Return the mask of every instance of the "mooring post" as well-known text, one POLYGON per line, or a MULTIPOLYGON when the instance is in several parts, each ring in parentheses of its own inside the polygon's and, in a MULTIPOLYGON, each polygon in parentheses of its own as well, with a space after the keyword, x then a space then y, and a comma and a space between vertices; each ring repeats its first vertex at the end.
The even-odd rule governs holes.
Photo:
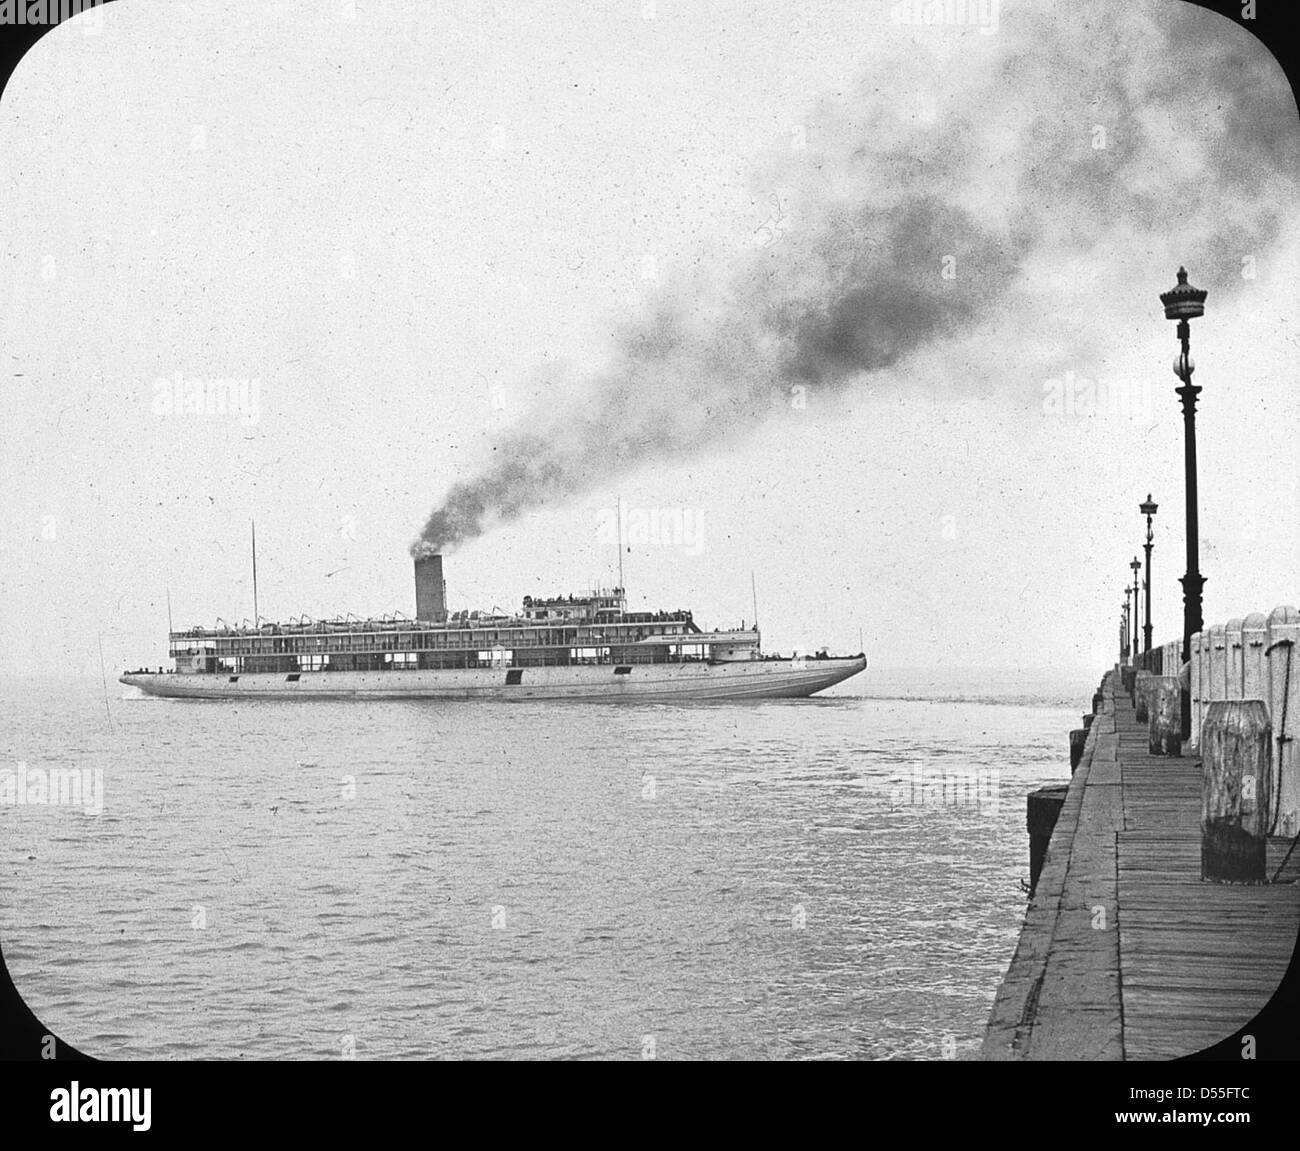
POLYGON ((1030 897, 1032 898, 1042 869, 1050 839, 1068 791, 1068 786, 1048 786, 1030 793, 1027 798, 1027 827, 1030 838, 1030 897))
POLYGON ((1087 728, 1071 730, 1069 734, 1071 775, 1073 775, 1081 761, 1088 733, 1087 728))
POLYGON ((1271 799, 1270 743, 1272 730, 1267 705, 1261 700, 1219 700, 1210 702, 1202 730, 1200 748, 1203 761, 1202 818, 1202 879, 1222 882, 1259 884, 1266 882, 1266 849, 1271 799))
POLYGON ((1181 756, 1182 739, 1181 734, 1181 687, 1177 676, 1163 676, 1152 677, 1148 698, 1148 730, 1150 754, 1174 757, 1181 756))
POLYGON ((1101 713, 1104 698, 1103 694, 1099 689, 1092 698, 1092 710, 1094 715, 1101 713))

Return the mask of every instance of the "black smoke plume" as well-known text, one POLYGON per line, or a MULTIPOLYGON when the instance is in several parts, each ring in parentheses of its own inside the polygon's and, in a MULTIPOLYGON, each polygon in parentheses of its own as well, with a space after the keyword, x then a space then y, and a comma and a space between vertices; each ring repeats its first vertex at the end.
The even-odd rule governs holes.
POLYGON ((1087 314, 1101 302, 1087 270, 1169 279, 1181 260, 1232 278, 1244 256, 1264 253, 1296 198, 1297 140, 1295 102, 1280 67, 1248 33, 1213 13, 1163 1, 1151 4, 1004 6, 996 34, 939 26, 914 29, 906 46, 868 54, 869 71, 853 94, 825 100, 807 116, 807 148, 790 155, 775 176, 789 192, 789 220, 775 222, 765 245, 662 290, 649 319, 621 333, 606 366, 573 389, 574 399, 500 437, 485 468, 454 485, 426 522, 412 554, 448 551, 496 524, 587 491, 647 462, 694 455, 789 408, 798 388, 813 396, 905 377, 896 370, 918 351, 1007 325, 1007 316, 1022 317, 1025 338, 1087 314))

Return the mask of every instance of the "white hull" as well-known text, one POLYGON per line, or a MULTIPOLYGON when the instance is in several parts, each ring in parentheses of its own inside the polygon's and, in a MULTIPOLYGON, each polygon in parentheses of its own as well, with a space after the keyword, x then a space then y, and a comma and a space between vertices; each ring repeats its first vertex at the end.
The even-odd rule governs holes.
POLYGON ((808 697, 865 669, 865 657, 831 659, 762 660, 709 663, 634 664, 630 674, 615 675, 611 665, 524 668, 520 684, 507 686, 505 669, 477 669, 305 672, 292 681, 283 673, 245 673, 233 678, 226 674, 136 673, 122 674, 119 681, 159 697, 211 699, 363 699, 418 698, 444 700, 536 701, 549 700, 633 702, 642 703, 808 697))

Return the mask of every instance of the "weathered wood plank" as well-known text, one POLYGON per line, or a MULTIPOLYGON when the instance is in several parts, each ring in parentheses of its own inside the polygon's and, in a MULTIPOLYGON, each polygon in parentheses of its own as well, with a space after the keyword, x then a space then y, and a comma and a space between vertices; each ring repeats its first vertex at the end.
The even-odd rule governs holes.
MULTIPOLYGON (((995 1004, 983 1050, 984 1058, 1163 1059, 1194 1053, 1239 1031, 1267 1004, 1285 971, 1300 933, 1300 854, 1294 852, 1277 884, 1249 885, 1202 881, 1203 769, 1199 758, 1154 755, 1114 672, 1104 679, 1099 707, 1049 847, 1037 899, 1030 905, 1017 950, 995 1004)), ((1271 879, 1284 862, 1291 841, 1275 837, 1267 841, 1265 878, 1271 879)))

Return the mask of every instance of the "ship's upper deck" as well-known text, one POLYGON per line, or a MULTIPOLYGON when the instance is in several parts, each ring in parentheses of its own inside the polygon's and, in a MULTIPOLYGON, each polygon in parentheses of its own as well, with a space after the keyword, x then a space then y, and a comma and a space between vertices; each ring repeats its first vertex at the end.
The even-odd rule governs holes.
POLYGON ((256 626, 248 620, 233 625, 219 619, 213 627, 197 626, 168 634, 173 641, 202 639, 251 638, 272 636, 391 635, 414 632, 444 635, 463 633, 477 643, 477 633, 504 632, 514 638, 521 632, 569 631, 576 626, 600 624, 607 629, 635 628, 642 633, 674 635, 700 632, 688 610, 628 612, 622 588, 602 589, 577 595, 546 597, 524 596, 522 614, 508 615, 476 610, 450 612, 445 620, 412 620, 402 614, 364 619, 350 615, 321 620, 304 616, 276 622, 262 621, 256 626))
POLYGON ((480 611, 457 611, 441 621, 413 620, 398 616, 364 619, 350 617, 322 620, 301 617, 282 622, 197 627, 169 633, 169 655, 177 661, 178 670, 230 671, 289 668, 293 670, 368 669, 409 666, 431 668, 494 665, 516 666, 584 662, 657 662, 669 660, 757 658, 761 641, 757 627, 703 633, 689 611, 626 612, 621 588, 568 597, 526 597, 521 615, 510 616, 480 611))

